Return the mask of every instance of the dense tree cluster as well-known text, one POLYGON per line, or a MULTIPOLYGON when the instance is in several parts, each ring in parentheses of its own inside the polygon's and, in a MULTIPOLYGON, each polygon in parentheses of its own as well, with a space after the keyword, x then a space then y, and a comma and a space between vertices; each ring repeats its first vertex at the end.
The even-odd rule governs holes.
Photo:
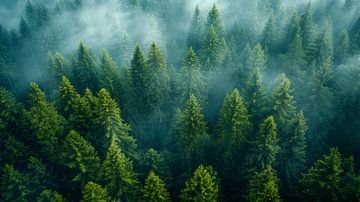
MULTIPOLYGON (((126 33, 121 42, 102 50, 93 48, 84 41, 78 41, 78 49, 73 53, 60 53, 61 40, 66 36, 55 17, 64 13, 80 14, 89 2, 78 0, 63 0, 49 5, 34 0, 25 2, 25 8, 16 30, 0 26, 0 201, 172 201, 356 201, 360 201, 360 26, 359 3, 350 0, 300 4, 291 9, 282 1, 269 0, 265 1, 225 1, 231 6, 247 5, 248 13, 233 22, 227 22, 219 6, 214 3, 204 17, 199 5, 195 7, 192 16, 188 16, 189 25, 184 37, 168 37, 169 42, 155 41, 145 47, 140 42, 132 48, 126 33), (24 76, 30 72, 38 74, 36 82, 31 82, 24 76)), ((179 5, 172 1, 148 0, 122 0, 120 4, 135 18, 143 12, 157 16, 163 29, 175 32, 173 7, 179 5)), ((105 4, 107 0, 97 0, 94 4, 105 4)))

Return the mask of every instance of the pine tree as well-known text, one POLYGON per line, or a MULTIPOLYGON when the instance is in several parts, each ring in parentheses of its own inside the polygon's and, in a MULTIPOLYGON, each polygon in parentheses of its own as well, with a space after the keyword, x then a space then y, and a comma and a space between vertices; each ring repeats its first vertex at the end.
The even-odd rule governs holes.
POLYGON ((122 118, 120 109, 115 101, 111 97, 109 93, 106 89, 101 89, 97 95, 98 99, 95 107, 96 115, 97 113, 96 123, 99 127, 99 133, 97 137, 97 141, 102 142, 103 148, 107 148, 110 144, 112 138, 116 137, 115 138, 118 143, 120 148, 126 155, 130 157, 135 157, 136 141, 129 133, 130 129, 128 125, 124 123, 122 118))
POLYGON ((323 30, 323 31, 320 37, 319 48, 319 54, 318 63, 321 64, 323 63, 329 58, 333 59, 333 31, 331 23, 331 19, 327 19, 324 24, 325 24, 323 30))
POLYGON ((151 171, 145 181, 145 184, 143 190, 142 188, 143 195, 143 199, 144 201, 153 202, 163 202, 167 201, 167 202, 171 201, 170 199, 170 195, 166 189, 165 184, 155 173, 151 171))
POLYGON ((132 61, 131 62, 131 67, 130 71, 132 84, 132 101, 133 105, 132 107, 136 112, 136 114, 140 115, 146 113, 149 107, 149 103, 148 105, 146 94, 147 96, 146 90, 147 82, 146 84, 147 73, 147 69, 144 56, 142 50, 141 50, 139 45, 137 45, 134 52, 132 61))
POLYGON ((216 174, 212 168, 213 167, 205 167, 201 164, 195 171, 193 177, 185 182, 185 187, 181 192, 179 197, 181 202, 182 201, 206 201, 213 202, 218 201, 219 197, 219 189, 216 178, 216 174))
POLYGON ((138 192, 139 183, 136 178, 136 175, 133 170, 133 166, 132 162, 126 157, 118 145, 115 136, 112 139, 111 143, 107 152, 106 157, 102 165, 100 174, 100 178, 105 186, 106 190, 108 191, 110 196, 117 200, 135 200, 137 190, 138 192))
POLYGON ((89 181, 84 188, 82 192, 82 200, 80 201, 87 202, 107 202, 111 201, 111 199, 107 192, 107 190, 103 188, 99 185, 91 181, 89 181))
POLYGON ((202 35, 201 37, 202 31, 202 29, 200 15, 200 10, 198 5, 197 5, 194 12, 190 26, 189 31, 187 38, 187 46, 190 48, 192 48, 196 51, 194 52, 199 52, 201 47, 202 35))
POLYGON ((169 98, 170 92, 170 79, 164 57, 163 56, 160 50, 155 43, 152 43, 146 61, 148 74, 147 75, 147 99, 150 106, 153 111, 155 111, 156 116, 158 116, 158 121, 162 122, 163 116, 161 109, 166 102, 169 98))
POLYGON ((271 15, 268 20, 263 31, 262 36, 261 44, 267 52, 267 53, 272 54, 274 54, 276 50, 276 36, 278 35, 276 29, 275 19, 273 15, 271 15))
POLYGON ((87 88, 89 88, 93 90, 97 90, 98 88, 97 68, 96 66, 93 58, 88 47, 82 42, 81 42, 79 46, 77 59, 75 62, 73 69, 73 77, 75 81, 76 86, 80 92, 82 92, 87 88))
POLYGON ((243 99, 240 95, 239 90, 235 89, 230 93, 226 96, 220 113, 219 118, 217 125, 219 136, 219 147, 223 148, 225 153, 224 156, 231 155, 227 157, 231 159, 224 159, 226 164, 232 163, 231 161, 239 162, 239 158, 242 158, 244 150, 245 145, 249 136, 251 124, 249 120, 249 115, 244 103, 243 99))
POLYGON ((277 134, 277 129, 276 124, 273 117, 271 115, 261 123, 259 127, 259 131, 254 140, 252 147, 248 156, 248 165, 250 166, 249 173, 260 171, 266 168, 267 164, 271 166, 276 162, 277 156, 280 150, 278 143, 279 140, 277 134))
POLYGON ((208 14, 206 24, 206 29, 209 30, 213 27, 217 37, 219 41, 219 48, 221 51, 225 50, 225 45, 226 47, 225 40, 225 34, 224 25, 219 12, 215 4, 214 4, 208 14))
POLYGON ((61 115, 60 116, 53 105, 47 102, 46 97, 44 92, 42 92, 38 85, 34 83, 31 83, 30 88, 30 93, 29 95, 31 103, 31 108, 28 115, 38 143, 42 146, 41 150, 42 154, 46 156, 52 160, 55 160, 59 151, 59 143, 62 138, 64 127, 63 122, 65 121, 61 115))
POLYGON ((288 189, 289 189, 294 182, 295 182, 296 178, 301 171, 305 168, 306 158, 306 142, 305 138, 307 131, 307 126, 306 121, 304 115, 302 111, 298 112, 300 113, 295 113, 293 117, 289 121, 286 128, 286 131, 282 137, 281 135, 280 142, 281 151, 280 154, 280 172, 282 181, 282 185, 288 189))
POLYGON ((256 69, 257 69, 261 72, 265 70, 266 68, 267 56, 266 58, 265 52, 262 47, 258 42, 251 50, 248 55, 245 62, 245 65, 248 70, 253 71, 256 69))
MULTIPOLYGON (((186 56, 183 62, 183 65, 180 71, 179 75, 177 79, 177 89, 180 99, 180 103, 185 104, 186 102, 192 94, 196 97, 203 98, 205 95, 205 85, 204 78, 200 70, 200 63, 198 58, 194 50, 195 49, 190 48, 188 51, 186 56)), ((201 102, 204 100, 200 100, 201 102)))
POLYGON ((287 78, 285 74, 281 74, 278 78, 279 83, 277 87, 274 89, 272 94, 273 100, 273 109, 276 120, 278 120, 281 125, 285 123, 285 122, 294 111, 295 110, 294 101, 294 97, 290 94, 291 92, 291 83, 289 79, 287 78))
POLYGON ((171 187, 171 183, 173 182, 172 176, 170 172, 170 168, 167 162, 164 157, 164 154, 159 152, 152 148, 151 148, 145 153, 144 157, 143 162, 145 169, 145 173, 149 173, 151 171, 155 173, 157 175, 166 183, 167 187, 171 187))
POLYGON ((183 160, 187 163, 189 168, 191 168, 190 166, 203 161, 205 156, 204 149, 204 142, 208 137, 205 119, 200 105, 194 95, 191 95, 184 109, 179 116, 176 121, 176 129, 178 137, 178 142, 179 152, 181 155, 183 160))
POLYGON ((262 172, 256 172, 254 176, 250 179, 250 186, 249 201, 252 202, 266 201, 271 202, 281 202, 278 184, 279 180, 273 172, 271 166, 267 166, 262 172))
POLYGON ((310 0, 308 4, 309 5, 307 5, 303 14, 301 17, 300 23, 302 32, 303 42, 307 63, 310 64, 315 58, 316 49, 314 33, 314 28, 313 15, 312 8, 310 0))
POLYGON ((340 189, 339 185, 343 171, 341 164, 342 162, 341 155, 337 149, 332 149, 328 155, 324 155, 323 159, 318 160, 314 164, 307 172, 303 174, 300 181, 302 185, 302 189, 305 196, 309 197, 310 200, 331 201, 337 201, 339 198, 339 193, 340 189))
POLYGON ((246 85, 244 91, 245 100, 247 107, 248 110, 251 115, 250 119, 252 120, 252 124, 257 127, 262 119, 264 118, 263 115, 263 111, 265 107, 266 103, 265 92, 265 88, 263 84, 260 72, 258 68, 257 68, 252 71, 252 72, 249 78, 246 83, 246 85))
POLYGON ((63 148, 64 151, 63 154, 65 161, 66 166, 77 171, 73 181, 80 182, 81 187, 84 187, 87 182, 97 179, 97 175, 100 169, 100 160, 96 153, 94 147, 89 143, 75 131, 71 131, 65 140, 63 148))
POLYGON ((203 42, 202 47, 200 53, 200 57, 202 65, 205 70, 213 70, 217 68, 221 63, 221 42, 216 32, 214 27, 212 25, 208 28, 207 33, 205 39, 203 42))
POLYGON ((306 57, 304 48, 303 41, 302 33, 299 20, 298 18, 295 18, 296 22, 296 26, 295 35, 292 42, 289 47, 289 57, 290 63, 287 71, 288 73, 289 74, 294 76, 298 75, 299 71, 303 69, 303 68, 306 64, 306 57))
POLYGON ((1 184, 0 188, 1 192, 1 196, 4 201, 20 201, 18 202, 25 201, 23 202, 28 201, 28 196, 30 192, 28 185, 28 178, 22 173, 18 171, 11 165, 6 164, 2 172, 1 184))
POLYGON ((120 94, 120 75, 115 63, 114 62, 108 51, 104 49, 103 52, 101 63, 101 77, 102 79, 100 80, 101 84, 102 87, 107 89, 115 100, 119 103, 121 97, 120 94))

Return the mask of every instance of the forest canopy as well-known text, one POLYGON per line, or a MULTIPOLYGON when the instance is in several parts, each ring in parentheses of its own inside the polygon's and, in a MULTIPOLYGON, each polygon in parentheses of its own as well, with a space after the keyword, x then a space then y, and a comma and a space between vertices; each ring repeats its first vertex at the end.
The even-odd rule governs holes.
POLYGON ((0 5, 0 201, 34 201, 41 202, 90 201, 147 201, 151 202, 172 201, 248 201, 252 202, 273 201, 360 201, 360 2, 353 0, 195 0, 59 0, 55 1, 37 0, 1 0, 0 5))

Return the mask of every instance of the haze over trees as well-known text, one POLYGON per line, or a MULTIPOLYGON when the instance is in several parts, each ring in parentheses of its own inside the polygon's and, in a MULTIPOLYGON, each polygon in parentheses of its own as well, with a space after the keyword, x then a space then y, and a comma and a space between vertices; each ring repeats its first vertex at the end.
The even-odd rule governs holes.
POLYGON ((152 0, 63 0, 53 1, 31 0, 0 1, 0 201, 154 201, 205 201, 360 201, 360 2, 349 0, 260 0, 174 1, 152 0))

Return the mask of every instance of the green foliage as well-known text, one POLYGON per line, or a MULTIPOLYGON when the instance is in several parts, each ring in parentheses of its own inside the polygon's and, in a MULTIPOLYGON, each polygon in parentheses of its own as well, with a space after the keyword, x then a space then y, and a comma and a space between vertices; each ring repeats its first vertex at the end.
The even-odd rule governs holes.
POLYGON ((143 196, 143 200, 149 202, 160 202, 167 201, 167 202, 171 201, 170 199, 170 195, 166 189, 165 183, 153 172, 151 171, 145 181, 145 184, 143 190, 142 188, 143 196))
POLYGON ((107 192, 107 190, 103 188, 99 185, 91 181, 87 183, 82 192, 82 201, 87 202, 107 202, 111 201, 111 199, 107 192))
POLYGON ((112 140, 101 168, 100 177, 102 184, 113 198, 119 200, 125 199, 128 200, 135 200, 136 194, 139 187, 139 183, 136 178, 136 175, 133 170, 133 166, 132 162, 126 157, 118 145, 116 139, 115 135, 112 140))
POLYGON ((278 78, 278 85, 273 91, 272 95, 273 103, 273 107, 272 107, 274 114, 276 118, 279 122, 279 124, 284 124, 284 123, 294 111, 295 110, 294 101, 294 97, 290 94, 291 92, 291 83, 289 79, 287 78, 285 74, 281 74, 278 78))
POLYGON ((198 58, 194 50, 195 49, 190 48, 188 51, 177 79, 177 86, 176 84, 177 89, 180 99, 180 103, 185 104, 186 102, 192 94, 196 97, 203 98, 205 93, 205 86, 204 77, 201 72, 200 69, 200 63, 198 58))
POLYGON ((207 30, 210 30, 211 26, 213 27, 216 34, 220 42, 222 48, 224 44, 224 42, 225 32, 223 22, 220 15, 219 11, 216 6, 215 3, 212 8, 209 12, 207 17, 206 26, 207 30))
POLYGON ((202 47, 200 53, 201 64, 205 70, 212 70, 216 69, 221 62, 221 42, 219 38, 213 25, 209 25, 211 26, 208 28, 206 36, 204 41, 203 42, 202 47))
POLYGON ((200 16, 200 10, 198 5, 197 5, 194 11, 191 22, 188 35, 187 38, 187 45, 189 48, 193 48, 198 53, 201 47, 202 35, 201 37, 202 32, 202 28, 200 16))
POLYGON ((247 54, 246 58, 245 63, 246 68, 251 71, 255 71, 257 69, 261 72, 265 70, 266 68, 267 56, 266 58, 265 52, 260 44, 261 43, 257 43, 247 54))
POLYGON ((305 196, 309 197, 310 200, 331 201, 337 201, 339 198, 340 187, 339 186, 343 170, 341 165, 342 163, 341 155, 337 149, 332 149, 328 155, 324 155, 323 159, 318 160, 314 164, 307 172, 303 174, 301 179, 302 189, 305 196))
POLYGON ((62 116, 58 114, 58 113, 53 105, 47 102, 44 92, 40 89, 38 85, 34 83, 31 83, 30 88, 30 93, 29 95, 31 103, 31 108, 28 114, 31 124, 38 142, 41 146, 42 154, 53 160, 57 159, 57 155, 59 151, 59 143, 62 138, 63 133, 64 129, 64 120, 62 116))
POLYGON ((36 202, 63 202, 67 201, 62 197, 64 196, 61 195, 57 192, 52 191, 47 189, 46 191, 45 189, 37 199, 36 202))
POLYGON ((189 165, 194 165, 195 162, 199 163, 203 161, 205 157, 204 148, 206 141, 208 137, 205 119, 204 118, 201 107, 194 95, 191 95, 185 107, 185 108, 177 118, 176 123, 176 129, 178 137, 178 148, 183 160, 189 165))
POLYGON ((219 197, 219 189, 216 178, 216 174, 212 167, 205 167, 201 164, 195 171, 193 177, 185 182, 185 186, 183 190, 182 189, 179 197, 181 201, 196 201, 194 202, 203 201, 209 201, 213 202, 218 201, 219 197))
POLYGON ((63 154, 66 166, 77 171, 73 181, 80 182, 82 188, 88 181, 97 180, 97 175, 100 169, 100 160, 96 153, 94 147, 89 143, 75 131, 71 131, 65 140, 63 148, 64 151, 63 154))
POLYGON ((17 201, 15 202, 27 201, 28 198, 27 198, 30 192, 28 185, 28 178, 23 174, 18 171, 11 165, 6 164, 3 170, 3 174, 1 180, 1 195, 3 200, 6 201, 17 201))
POLYGON ((166 161, 164 157, 163 153, 159 153, 159 152, 152 148, 151 148, 145 153, 144 157, 143 161, 144 161, 145 172, 148 173, 151 171, 153 172, 161 178, 166 184, 167 182, 167 187, 168 187, 172 186, 170 184, 172 181, 173 180, 171 175, 169 166, 166 161))
POLYGON ((274 174, 271 166, 267 166, 262 172, 256 172, 255 174, 250 180, 249 191, 250 189, 249 197, 249 201, 254 202, 266 202, 264 201, 273 202, 281 202, 278 184, 279 180, 278 179, 274 174))
POLYGON ((63 76, 69 77, 71 72, 71 68, 70 64, 61 53, 57 52, 56 52, 53 54, 49 53, 48 55, 49 61, 49 79, 48 81, 53 88, 61 81, 63 76))
POLYGON ((248 159, 251 168, 247 172, 253 172, 260 171, 266 168, 267 165, 274 165, 277 156, 280 150, 278 143, 279 140, 277 134, 277 129, 276 124, 273 117, 271 115, 261 123, 259 127, 259 131, 255 138, 254 142, 252 143, 252 147, 248 159))

